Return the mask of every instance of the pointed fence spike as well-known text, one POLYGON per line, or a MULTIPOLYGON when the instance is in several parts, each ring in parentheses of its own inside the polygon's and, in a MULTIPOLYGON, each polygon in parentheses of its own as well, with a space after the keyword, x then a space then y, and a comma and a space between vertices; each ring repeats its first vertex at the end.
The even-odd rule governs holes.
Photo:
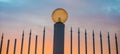
POLYGON ((110 36, 108 31, 108 39, 109 37, 110 39, 109 35, 110 36))
POLYGON ((102 37, 102 32, 100 30, 100 37, 102 37))
POLYGON ((103 50, 102 41, 102 32, 100 30, 100 44, 101 50, 101 54, 103 54, 103 50))
POLYGON ((30 51, 31 47, 30 49, 31 43, 31 38, 32 30, 30 29, 29 39, 28 48, 28 54, 30 54, 30 51))
POLYGON ((80 29, 78 27, 78 54, 80 54, 80 29))
POLYGON ((95 42, 94 33, 94 29, 93 31, 93 54, 95 54, 95 42))
POLYGON ((32 34, 32 30, 30 28, 30 36, 32 34))
POLYGON ((24 31, 23 29, 22 36, 24 36, 24 31))
POLYGON ((8 54, 9 50, 10 40, 8 39, 7 45, 6 54, 8 54))
POLYGON ((70 51, 71 49, 70 53, 72 54, 72 26, 71 29, 71 44, 70 42, 71 47, 70 45, 71 48, 70 51))
POLYGON ((116 50, 116 54, 118 54, 118 50, 119 52, 118 47, 118 43, 117 38, 117 34, 115 32, 115 40, 116 50))
POLYGON ((93 37, 94 35, 94 29, 93 31, 93 37))
POLYGON ((71 33, 72 31, 72 26, 71 28, 71 33))
POLYGON ((37 54, 37 45, 38 39, 38 35, 36 35, 35 46, 35 54, 37 54))
POLYGON ((2 33, 2 38, 3 40, 4 33, 2 33))
POLYGON ((45 26, 43 31, 45 32, 45 26))
POLYGON ((110 43, 110 36, 108 31, 108 48, 109 52, 108 50, 109 54, 111 54, 111 50, 110 43))
POLYGON ((24 38, 24 31, 23 29, 22 36, 21 45, 20 54, 22 54, 23 50, 24 38))
POLYGON ((2 54, 2 50, 3 44, 4 33, 2 33, 2 36, 0 44, 0 54, 2 54))
POLYGON ((16 47, 17 39, 15 39, 14 42, 14 50, 13 54, 16 54, 16 47))
POLYGON ((45 42, 45 28, 44 26, 43 37, 43 43, 42 50, 42 54, 44 54, 44 50, 45 42))
POLYGON ((87 54, 87 32, 85 28, 85 51, 86 53, 84 54, 87 54))
POLYGON ((117 34, 115 32, 115 39, 117 39, 117 34))
POLYGON ((85 28, 85 35, 87 35, 87 30, 85 28))
POLYGON ((78 26, 78 33, 80 33, 80 28, 78 26))

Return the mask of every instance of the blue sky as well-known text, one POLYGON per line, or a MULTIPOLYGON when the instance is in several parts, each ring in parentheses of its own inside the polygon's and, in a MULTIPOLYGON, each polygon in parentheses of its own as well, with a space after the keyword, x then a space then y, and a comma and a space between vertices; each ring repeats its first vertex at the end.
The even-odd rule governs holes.
MULTIPOLYGON (((27 23, 32 23, 31 20, 34 22, 36 20, 41 20, 39 21, 47 20, 49 19, 50 21, 52 11, 57 8, 63 8, 67 10, 69 14, 69 18, 71 19, 75 18, 76 19, 94 19, 96 20, 100 18, 103 20, 111 21, 111 23, 114 23, 119 25, 120 24, 119 19, 120 21, 120 0, 0 0, 0 17, 1 21, 4 21, 3 24, 6 20, 7 22, 12 21, 12 22, 17 20, 21 22, 23 22, 30 21, 27 23), (29 20, 28 18, 29 16, 29 20)), ((39 23, 41 24, 40 21, 39 23)))
POLYGON ((95 26, 100 24, 101 27, 104 23, 105 28, 112 25, 114 27, 111 29, 115 28, 116 30, 119 29, 118 27, 120 27, 120 0, 0 0, 0 20, 1 24, 0 22, 1 29, 7 26, 8 27, 12 27, 12 28, 17 26, 20 27, 26 27, 26 25, 30 25, 27 27, 34 26, 32 25, 37 26, 41 25, 41 27, 51 25, 48 27, 52 26, 51 14, 54 9, 58 8, 62 8, 66 9, 69 14, 69 18, 66 24, 68 24, 68 27, 74 24, 76 28, 77 27, 78 27, 80 22, 83 27, 85 26, 86 28, 89 24, 93 24, 95 26), (117 26, 117 29, 116 28, 117 26))

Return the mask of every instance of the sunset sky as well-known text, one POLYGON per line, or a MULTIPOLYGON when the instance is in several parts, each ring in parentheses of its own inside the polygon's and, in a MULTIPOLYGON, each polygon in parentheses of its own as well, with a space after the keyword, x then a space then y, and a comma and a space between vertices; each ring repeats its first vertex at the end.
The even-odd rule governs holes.
MULTIPOLYGON (((34 49, 35 37, 37 34, 39 38, 38 41, 38 54, 42 54, 42 35, 44 26, 46 27, 46 31, 45 50, 45 54, 52 54, 53 52, 53 33, 54 23, 52 20, 51 15, 53 11, 57 8, 61 8, 65 9, 68 13, 68 19, 65 24, 65 54, 70 54, 70 29, 72 26, 73 30, 73 54, 77 54, 78 53, 77 48, 78 50, 77 44, 78 46, 77 39, 78 39, 77 32, 78 27, 80 27, 81 33, 81 53, 83 54, 85 53, 84 38, 84 33, 85 29, 87 29, 88 35, 88 54, 92 54, 92 33, 93 29, 95 32, 96 54, 100 54, 100 47, 99 34, 101 29, 103 36, 103 40, 104 54, 108 54, 107 33, 110 32, 111 42, 111 48, 112 54, 115 54, 115 43, 114 34, 117 33, 118 41, 120 42, 120 4, 120 0, 0 0, 0 41, 1 39, 2 33, 4 33, 4 38, 3 49, 2 54, 6 54, 6 48, 7 40, 10 39, 10 49, 9 54, 13 54, 13 51, 14 39, 17 38, 17 50, 16 54, 20 54, 21 38, 22 32, 24 29, 25 33, 25 38, 23 54, 27 54, 28 46, 28 42, 29 32, 31 28, 32 30, 32 39, 31 50, 31 54, 34 54, 34 49)), ((120 52, 120 43, 119 43, 118 42, 119 49, 119 54, 120 52)))

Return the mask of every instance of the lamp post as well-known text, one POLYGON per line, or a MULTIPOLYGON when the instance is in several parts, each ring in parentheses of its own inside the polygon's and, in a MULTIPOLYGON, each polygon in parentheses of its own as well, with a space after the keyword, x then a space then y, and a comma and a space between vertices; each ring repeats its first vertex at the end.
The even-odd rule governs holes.
POLYGON ((67 12, 63 9, 61 8, 57 8, 59 9, 54 10, 52 14, 52 20, 55 22, 54 27, 54 39, 53 50, 53 54, 64 54, 64 34, 65 24, 64 24, 68 17, 68 16, 67 12))

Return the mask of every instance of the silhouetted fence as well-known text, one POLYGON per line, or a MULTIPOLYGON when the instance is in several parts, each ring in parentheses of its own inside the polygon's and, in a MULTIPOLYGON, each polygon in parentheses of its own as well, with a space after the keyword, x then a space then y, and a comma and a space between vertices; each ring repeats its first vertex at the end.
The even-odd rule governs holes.
MULTIPOLYGON (((85 54, 88 54, 88 50, 87 47, 88 49, 87 44, 88 46, 87 41, 87 30, 85 30, 85 54)), ((78 54, 80 54, 81 49, 80 51, 80 44, 81 46, 80 41, 80 30, 78 27, 78 54)), ((2 50, 3 52, 2 48, 3 50, 3 44, 4 40, 3 42, 4 36, 3 32, 2 35, 0 42, 0 54, 2 54, 2 50)), ((100 30, 100 47, 101 51, 100 49, 101 53, 102 54, 103 54, 103 47, 102 34, 100 30)), ((30 49, 31 43, 31 37, 32 31, 30 30, 29 36, 28 49, 28 54, 30 54, 30 51, 31 47, 30 49)), ((71 44, 70 49, 70 54, 72 54, 72 50, 73 52, 72 47, 72 40, 73 42, 72 37, 73 39, 72 32, 72 27, 70 33, 70 40, 71 38, 70 42, 70 46, 71 44)), ((23 50, 24 36, 24 32, 23 30, 22 37, 21 46, 20 50, 20 54, 23 54, 23 50)), ((45 29, 44 27, 43 34, 43 41, 42 45, 43 43, 42 48, 42 54, 44 54, 44 50, 45 40, 45 29)), ((110 40, 110 35, 108 31, 108 51, 109 53, 107 54, 111 54, 110 40)), ((95 52, 95 39, 94 35, 95 37, 94 33, 94 29, 92 34, 93 38, 92 36, 93 40, 93 54, 95 54, 96 50, 95 52)), ((115 34, 115 44, 116 50, 116 54, 118 54, 118 43, 116 33, 115 34)), ((37 45, 38 41, 38 37, 36 34, 35 45, 35 53, 33 54, 37 54, 37 45)), ((14 40, 14 45, 13 54, 16 54, 16 47, 17 39, 14 40)), ((8 40, 7 43, 6 54, 8 54, 10 45, 10 40, 8 40)))

